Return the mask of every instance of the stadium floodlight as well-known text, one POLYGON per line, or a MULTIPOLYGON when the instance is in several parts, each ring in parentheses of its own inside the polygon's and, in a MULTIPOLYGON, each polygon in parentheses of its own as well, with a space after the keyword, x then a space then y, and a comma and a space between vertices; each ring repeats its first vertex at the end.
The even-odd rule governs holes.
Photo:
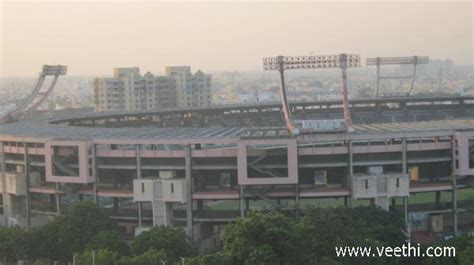
POLYGON ((412 93, 416 77, 416 70, 418 64, 426 64, 430 61, 428 56, 406 56, 404 57, 383 57, 367 58, 366 65, 368 66, 375 65, 377 68, 377 81, 375 94, 375 98, 377 98, 379 94, 379 87, 381 79, 411 79, 410 87, 406 96, 410 96, 412 93), (413 65, 413 70, 412 75, 404 76, 380 76, 380 65, 413 65))
POLYGON ((348 131, 353 131, 348 98, 346 69, 349 68, 360 67, 361 64, 360 55, 356 54, 339 54, 339 55, 295 56, 280 56, 263 58, 263 69, 266 71, 270 71, 274 70, 279 71, 280 77, 280 96, 285 120, 288 130, 293 134, 298 134, 299 132, 291 118, 291 113, 288 104, 286 93, 284 73, 285 70, 300 69, 327 69, 340 68, 342 72, 342 86, 343 104, 345 125, 348 131))

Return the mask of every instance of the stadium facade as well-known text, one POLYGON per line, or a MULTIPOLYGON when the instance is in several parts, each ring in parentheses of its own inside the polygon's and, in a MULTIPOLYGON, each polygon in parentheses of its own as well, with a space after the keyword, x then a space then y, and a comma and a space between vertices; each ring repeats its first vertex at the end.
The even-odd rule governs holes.
MULTIPOLYGON (((222 227, 254 209, 265 211, 280 210, 298 219, 301 208, 310 205, 344 205, 348 207, 373 204, 390 211, 398 212, 405 219, 408 234, 420 241, 471 232, 474 227, 474 214, 471 209, 474 202, 474 120, 472 116, 472 98, 405 99, 351 101, 354 116, 378 123, 365 123, 355 120, 354 132, 338 132, 289 135, 277 104, 228 106, 171 110, 82 114, 65 118, 58 117, 40 121, 24 120, 0 124, 1 202, 0 222, 4 225, 34 226, 46 223, 74 202, 80 200, 91 200, 108 210, 123 230, 124 236, 132 236, 155 225, 168 225, 182 228, 199 243, 203 251, 220 247, 216 236, 222 227), (433 104, 412 104, 427 101, 433 104)), ((312 118, 342 112, 318 103, 290 104, 295 117, 312 118)))

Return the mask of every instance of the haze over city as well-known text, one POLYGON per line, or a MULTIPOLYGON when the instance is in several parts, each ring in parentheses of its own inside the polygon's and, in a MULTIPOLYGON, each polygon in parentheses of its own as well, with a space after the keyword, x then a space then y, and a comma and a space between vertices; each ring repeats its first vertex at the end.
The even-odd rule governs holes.
POLYGON ((246 71, 261 70, 261 57, 280 54, 287 55, 357 53, 367 57, 373 56, 428 55, 432 58, 450 58, 458 64, 473 64, 473 2, 445 3, 409 2, 387 3, 363 2, 359 3, 197 3, 145 2, 78 2, 74 3, 40 2, 31 3, 7 1, 1 4, 1 77, 35 76, 39 67, 44 64, 68 64, 70 75, 110 75, 112 67, 139 66, 152 72, 161 72, 165 65, 191 65, 195 68, 210 72, 231 70, 246 71))

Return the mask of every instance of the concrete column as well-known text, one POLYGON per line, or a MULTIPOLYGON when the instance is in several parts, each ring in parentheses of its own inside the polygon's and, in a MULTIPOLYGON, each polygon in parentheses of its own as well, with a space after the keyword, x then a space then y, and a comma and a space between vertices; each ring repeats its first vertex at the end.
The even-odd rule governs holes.
MULTIPOLYGON (((137 179, 141 179, 142 177, 141 158, 140 149, 140 145, 136 145, 135 147, 136 155, 136 171, 137 179)), ((142 202, 138 202, 138 226, 141 227, 142 227, 142 219, 143 221, 142 214, 142 209, 143 205, 142 202)))
MULTIPOLYGON (((407 143, 406 138, 402 138, 402 173, 406 173, 408 172, 407 159, 407 143)), ((408 235, 410 241, 411 235, 409 219, 408 212, 408 201, 409 197, 405 197, 403 198, 404 216, 404 220, 408 235)))
POLYGON ((3 204, 3 216, 5 220, 5 224, 6 222, 6 221, 9 216, 9 209, 7 209, 7 204, 8 196, 6 190, 6 181, 4 173, 6 171, 5 166, 5 156, 3 150, 3 143, 4 142, 0 141, 0 169, 1 169, 0 173, 0 177, 1 177, 0 181, 2 181, 2 186, 3 188, 1 192, 2 192, 3 204))
POLYGON ((440 191, 436 191, 435 196, 436 194, 436 209, 439 209, 440 207, 441 196, 441 192, 440 191))
POLYGON ((240 185, 240 207, 241 217, 245 217, 245 208, 243 207, 245 207, 244 203, 245 205, 244 196, 244 189, 243 185, 240 185))
POLYGON ((59 188, 59 184, 57 181, 55 184, 55 188, 56 202, 56 206, 57 210, 56 211, 59 216, 60 212, 60 199, 59 188))
POLYGON ((29 185, 29 177, 30 171, 28 155, 28 149, 27 144, 28 143, 24 142, 24 170, 25 178, 26 194, 25 198, 26 214, 27 226, 28 228, 31 224, 30 208, 31 206, 30 200, 29 185))
POLYGON ((456 176, 454 170, 456 166, 455 164, 456 158, 455 149, 456 151, 455 140, 453 135, 451 143, 452 161, 451 175, 452 181, 452 200, 453 228, 453 234, 455 238, 457 235, 457 185, 456 176))
POLYGON ((298 182, 295 186, 295 207, 296 219, 299 220, 300 216, 300 200, 299 191, 299 187, 298 182))
POLYGON ((453 188, 452 191, 452 196, 453 214, 453 233, 454 237, 456 237, 458 233, 458 229, 457 225, 458 221, 457 210, 457 189, 456 176, 453 176, 452 181, 453 188))
MULTIPOLYGON (((349 174, 347 178, 347 186, 349 189, 351 195, 352 193, 352 180, 354 172, 353 169, 353 154, 352 141, 349 141, 348 144, 348 166, 348 170, 349 174)), ((347 203, 346 203, 348 207, 351 207, 352 203, 352 198, 350 195, 347 199, 347 203)))
POLYGON ((92 147, 92 172, 95 179, 95 180, 93 184, 94 200, 95 204, 98 204, 98 184, 99 180, 98 171, 97 160, 97 156, 96 151, 97 153, 96 144, 93 144, 92 147))
POLYGON ((191 160, 192 156, 191 151, 191 147, 189 144, 185 146, 185 172, 186 178, 187 202, 186 207, 187 231, 187 235, 192 238, 194 233, 193 232, 193 212, 192 185, 192 168, 191 160))

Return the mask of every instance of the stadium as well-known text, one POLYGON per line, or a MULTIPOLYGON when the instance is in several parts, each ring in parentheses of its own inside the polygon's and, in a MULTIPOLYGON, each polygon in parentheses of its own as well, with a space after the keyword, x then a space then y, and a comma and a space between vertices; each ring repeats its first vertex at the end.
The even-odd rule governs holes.
MULTIPOLYGON (((94 113, 59 114, 39 119, 28 119, 26 114, 48 93, 40 93, 38 87, 36 95, 24 101, 23 110, 13 112, 0 124, 1 204, 0 221, 5 225, 35 226, 46 223, 77 200, 92 200, 107 210, 120 225, 124 237, 131 237, 157 225, 181 227, 199 244, 202 252, 220 248, 217 236, 223 227, 252 210, 269 212, 279 210, 298 219, 301 209, 308 206, 345 206, 374 205, 404 216, 406 231, 413 241, 426 242, 470 232, 474 229, 474 97, 400 97, 353 100, 346 102, 352 117, 351 131, 318 122, 318 130, 313 125, 309 132, 294 133, 289 127, 286 112, 290 113, 293 121, 318 121, 343 121, 346 109, 340 101, 269 103, 254 105, 228 105, 196 108, 94 113)), ((52 73, 56 77, 64 72, 52 73)))

